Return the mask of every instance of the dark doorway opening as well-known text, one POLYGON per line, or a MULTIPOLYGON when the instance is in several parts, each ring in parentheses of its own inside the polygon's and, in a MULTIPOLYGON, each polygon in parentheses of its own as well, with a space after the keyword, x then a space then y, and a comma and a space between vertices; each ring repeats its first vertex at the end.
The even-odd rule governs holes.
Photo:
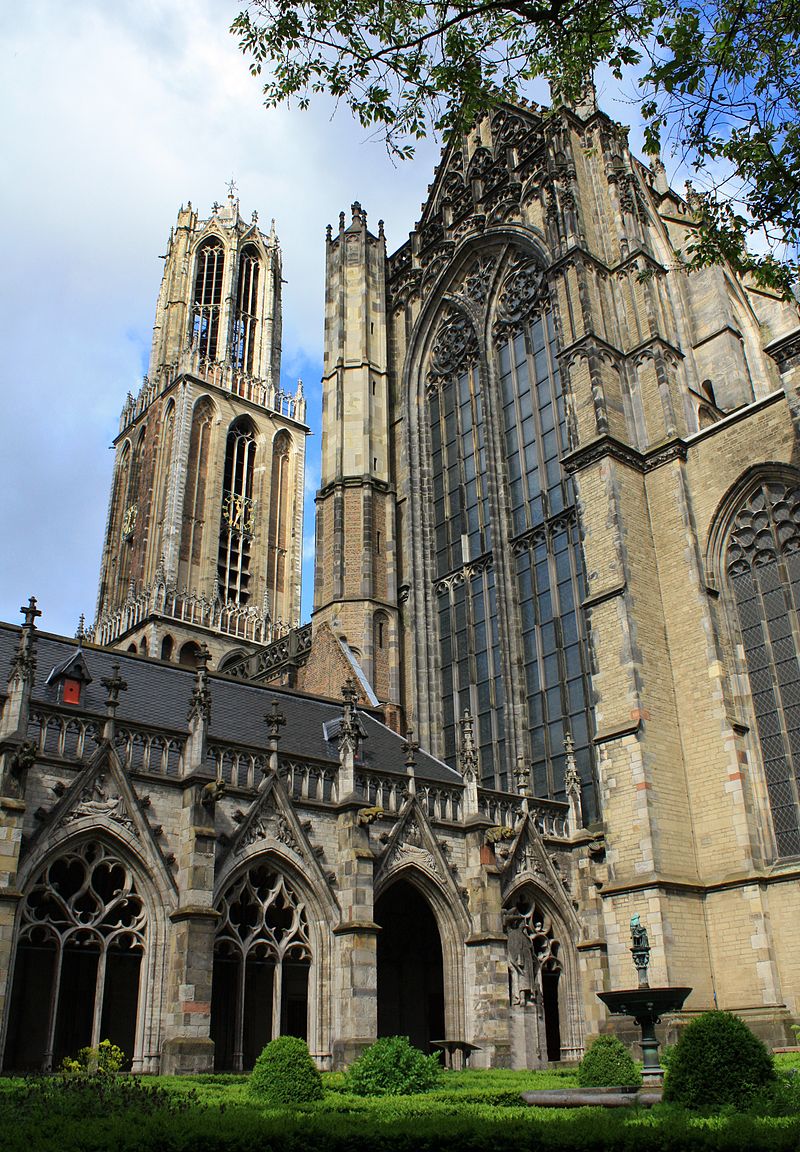
POLYGON ((542 993, 545 1028, 545 1037, 548 1062, 560 1061, 561 1057, 560 1022, 559 1018, 558 987, 560 972, 556 970, 542 970, 542 993))
POLYGON ((378 1036, 407 1035, 412 1044, 423 1050, 431 1050, 431 1041, 445 1039, 443 969, 441 939, 432 910, 420 892, 409 882, 401 880, 392 885, 376 902, 374 917, 381 928, 377 942, 378 1036))

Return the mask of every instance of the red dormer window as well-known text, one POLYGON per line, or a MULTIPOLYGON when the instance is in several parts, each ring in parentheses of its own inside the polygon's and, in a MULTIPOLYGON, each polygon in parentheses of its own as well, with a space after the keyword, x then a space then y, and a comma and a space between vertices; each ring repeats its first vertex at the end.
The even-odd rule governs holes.
POLYGON ((62 682, 62 702, 65 704, 76 705, 80 704, 81 689, 82 685, 80 680, 69 678, 64 678, 62 682))

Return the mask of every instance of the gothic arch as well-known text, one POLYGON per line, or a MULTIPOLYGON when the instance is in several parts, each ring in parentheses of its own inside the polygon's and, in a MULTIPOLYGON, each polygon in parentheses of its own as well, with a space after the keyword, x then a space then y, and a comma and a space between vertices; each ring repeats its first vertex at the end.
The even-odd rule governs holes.
POLYGON ((453 893, 444 891, 440 884, 415 864, 410 863, 391 869, 377 879, 374 891, 374 904, 397 882, 405 881, 418 890, 429 906, 435 919, 441 941, 444 989, 444 1023, 447 1036, 466 1036, 465 1004, 467 1000, 466 991, 465 941, 471 932, 471 923, 459 897, 453 898, 453 893))
POLYGON ((762 465, 746 471, 728 491, 715 516, 709 536, 706 557, 714 587, 718 587, 729 651, 733 656, 741 703, 750 722, 750 745, 764 772, 756 791, 762 797, 763 825, 771 829, 769 854, 782 858, 800 856, 800 611, 800 472, 784 465, 762 465))
POLYGON ((194 274, 189 335, 189 344, 197 350, 202 359, 216 361, 221 350, 220 344, 225 270, 225 242, 216 232, 208 232, 198 244, 193 252, 194 274))
MULTIPOLYGON (((538 958, 559 973, 557 995, 557 1016, 560 1038, 561 1059, 571 1060, 579 1058, 583 1049, 585 1032, 578 960, 575 944, 581 933, 581 926, 573 910, 562 906, 547 889, 530 877, 522 874, 510 885, 503 898, 504 917, 512 909, 521 909, 531 921, 536 919, 536 911, 544 917, 540 932, 553 943, 538 958)), ((550 1005, 539 1005, 540 1010, 550 1005)))
POLYGON ((457 717, 466 705, 477 718, 482 781, 489 786, 507 787, 507 766, 521 759, 532 767, 537 795, 563 795, 564 740, 569 734, 577 747, 587 813, 596 811, 590 705, 588 643, 578 605, 583 596, 583 561, 577 522, 577 500, 560 463, 568 448, 566 401, 557 364, 559 329, 556 306, 547 294, 547 264, 541 245, 512 227, 486 232, 479 242, 466 242, 424 306, 411 337, 404 378, 406 444, 410 473, 421 478, 422 499, 411 503, 408 533, 414 542, 409 612, 426 623, 413 634, 413 664, 419 684, 441 683, 445 718, 440 732, 433 702, 420 692, 419 726, 422 737, 437 755, 453 763, 457 745, 457 717), (461 516, 483 522, 465 557, 444 485, 451 485, 455 465, 462 469, 461 516), (473 399, 470 436, 481 420, 474 447, 463 447, 460 418, 447 412, 465 404, 465 378, 473 399), (436 443, 439 405, 458 426, 451 458, 436 443), (453 652, 459 616, 475 620, 462 632, 474 650, 453 652), (505 367, 502 355, 519 356, 515 342, 524 340, 524 389, 519 361, 505 367), (488 619, 498 619, 500 632, 491 638, 478 636, 488 619), (567 636, 554 642, 550 636, 555 620, 568 622, 567 636), (473 495, 466 486, 477 471, 481 492, 473 495), (541 629, 531 624, 553 603, 541 629), (450 539, 443 568, 440 554, 445 535, 450 539), (539 377, 540 355, 547 361, 546 374, 539 377), (480 469, 471 462, 477 451, 483 453, 480 469), (457 399, 447 398, 446 389, 459 388, 457 399), (438 567, 432 577, 430 556, 438 567))
POLYGON ((244 878, 261 868, 283 878, 306 911, 305 935, 310 953, 310 964, 308 974, 307 1027, 307 1043, 312 1054, 321 1054, 330 1051, 333 999, 329 991, 332 979, 331 964, 331 930, 340 918, 340 912, 329 890, 318 892, 293 860, 286 854, 256 842, 242 854, 230 859, 215 881, 214 908, 218 908, 226 895, 240 886, 244 878))
MULTIPOLYGON (((39 844, 21 867, 18 884, 23 896, 16 914, 14 958, 9 975, 9 987, 21 990, 17 982, 24 979, 27 965, 17 964, 19 949, 30 936, 62 940, 56 947, 47 1000, 49 1043, 42 1053, 48 1066, 56 1066, 64 1055, 73 1054, 75 1041, 66 1041, 70 1051, 53 1051, 59 1014, 68 1009, 61 969, 63 948, 73 938, 92 955, 100 951, 94 983, 79 994, 92 1005, 91 1029, 82 1042, 97 1044, 110 997, 119 996, 127 984, 124 971, 108 975, 106 966, 115 944, 125 945, 125 935, 134 935, 139 943, 127 946, 140 952, 135 1003, 129 993, 124 1011, 133 1016, 132 1045, 123 1044, 133 1072, 157 1072, 157 1060, 150 1055, 160 1049, 160 1022, 166 966, 166 918, 174 902, 174 890, 161 878, 159 865, 146 862, 133 835, 124 830, 99 827, 96 820, 79 820, 73 827, 39 844), (42 915, 53 903, 49 890, 56 893, 56 918, 60 917, 61 929, 51 930, 52 916, 42 915), (95 876, 106 870, 108 879, 95 884, 95 876), (37 894, 38 911, 30 906, 30 898, 37 894), (127 882, 116 877, 119 870, 128 875, 127 882), (53 869, 60 873, 53 889, 53 869)), ((14 992, 8 1003, 6 1041, 13 1039, 7 1026, 13 1026, 14 992)), ((49 981, 47 972, 37 974, 40 980, 49 981)), ((6 1050, 6 1067, 14 1055, 6 1050)))

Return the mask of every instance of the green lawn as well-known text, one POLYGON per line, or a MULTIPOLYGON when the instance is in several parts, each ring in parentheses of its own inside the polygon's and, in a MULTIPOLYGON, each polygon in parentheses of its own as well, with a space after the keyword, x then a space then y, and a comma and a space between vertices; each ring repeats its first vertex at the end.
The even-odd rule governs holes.
MULTIPOLYGON (((34 1089, 23 1080, 0 1080, 0 1129, 3 1152, 97 1152, 118 1148, 119 1152, 299 1152, 434 1152, 456 1149, 466 1152, 525 1152, 566 1149, 676 1152, 680 1149, 699 1149, 795 1152, 800 1148, 800 1115, 777 1117, 731 1114, 697 1118, 663 1105, 651 1110, 587 1108, 566 1111, 523 1107, 518 1094, 526 1089, 566 1087, 575 1082, 573 1070, 549 1072, 473 1071, 445 1073, 437 1090, 413 1097, 366 1099, 347 1095, 341 1074, 325 1075, 326 1097, 321 1103, 299 1109, 265 1109, 248 1094, 246 1077, 222 1075, 178 1078, 151 1078, 138 1082, 126 1077, 111 1087, 65 1088, 53 1077, 34 1089)), ((781 1069, 800 1066, 800 1057, 778 1057, 781 1069)))

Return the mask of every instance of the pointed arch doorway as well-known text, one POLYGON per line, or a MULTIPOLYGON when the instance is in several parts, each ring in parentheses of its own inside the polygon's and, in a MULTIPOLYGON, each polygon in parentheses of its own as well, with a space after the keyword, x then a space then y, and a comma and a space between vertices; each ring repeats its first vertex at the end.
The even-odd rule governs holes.
POLYGON ((407 880, 396 880, 375 903, 374 918, 381 929, 377 941, 377 974, 378 1036, 405 1035, 413 1045, 425 1051, 432 1051, 431 1042, 445 1037, 445 1009, 442 941, 433 911, 420 890, 407 880))

